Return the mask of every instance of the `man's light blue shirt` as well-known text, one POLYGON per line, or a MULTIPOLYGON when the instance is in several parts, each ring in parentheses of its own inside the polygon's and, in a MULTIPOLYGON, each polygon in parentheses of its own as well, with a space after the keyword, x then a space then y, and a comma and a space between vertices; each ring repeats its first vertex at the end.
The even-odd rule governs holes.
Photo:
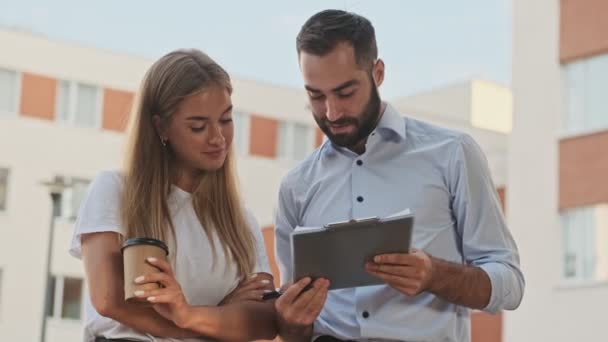
MULTIPOLYGON (((333 222, 373 216, 385 217, 409 208, 415 216, 413 247, 423 250, 433 256, 456 263, 478 266, 488 274, 492 287, 490 302, 484 310, 491 313, 504 309, 515 309, 521 301, 524 290, 524 278, 520 268, 517 247, 505 223, 499 200, 483 153, 470 136, 409 118, 403 118, 392 106, 387 105, 379 124, 368 138, 365 153, 359 155, 327 141, 294 169, 283 179, 279 193, 279 204, 275 225, 277 258, 283 284, 292 280, 292 268, 290 236, 296 226, 314 227, 333 222)), ((446 301, 428 292, 411 297, 401 293, 386 285, 380 285, 330 291, 324 308, 314 325, 314 336, 328 335, 347 340, 456 341, 470 341, 469 309, 446 301)))

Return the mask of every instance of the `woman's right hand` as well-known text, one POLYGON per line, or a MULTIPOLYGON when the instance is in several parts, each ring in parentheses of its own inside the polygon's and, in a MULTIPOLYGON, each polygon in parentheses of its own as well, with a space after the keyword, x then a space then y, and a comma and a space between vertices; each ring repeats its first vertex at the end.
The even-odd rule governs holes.
POLYGON ((272 275, 265 272, 261 272, 252 274, 249 278, 242 282, 218 304, 223 305, 243 301, 261 301, 264 294, 274 291, 275 289, 272 275))
POLYGON ((135 295, 140 298, 144 299, 153 304, 153 308, 162 316, 167 319, 173 321, 176 325, 181 327, 187 318, 189 306, 180 285, 175 278, 170 264, 166 261, 154 258, 149 258, 145 261, 158 268, 161 272, 153 273, 139 277, 134 281, 139 284, 153 283, 157 283, 161 284, 161 288, 153 290, 141 291, 135 291, 135 295))

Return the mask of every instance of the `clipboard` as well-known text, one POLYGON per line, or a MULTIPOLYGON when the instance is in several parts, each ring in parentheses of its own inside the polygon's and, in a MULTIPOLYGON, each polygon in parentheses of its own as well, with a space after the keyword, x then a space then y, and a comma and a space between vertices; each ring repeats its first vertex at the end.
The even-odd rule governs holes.
POLYGON ((409 213, 383 219, 372 217, 327 224, 323 227, 314 228, 296 229, 291 236, 293 282, 305 277, 317 278, 322 277, 330 280, 329 290, 384 284, 383 281, 365 272, 365 263, 372 260, 375 255, 389 253, 408 253, 410 247, 414 220, 414 216, 409 213))

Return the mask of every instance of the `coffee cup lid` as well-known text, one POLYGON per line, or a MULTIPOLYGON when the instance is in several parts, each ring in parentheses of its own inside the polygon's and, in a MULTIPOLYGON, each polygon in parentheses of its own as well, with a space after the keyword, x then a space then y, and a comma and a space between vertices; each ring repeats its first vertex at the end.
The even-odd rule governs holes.
POLYGON ((151 245, 156 246, 162 248, 165 252, 167 256, 169 253, 167 245, 163 242, 159 240, 151 238, 132 238, 125 241, 121 249, 121 253, 123 253, 125 249, 131 246, 140 245, 144 244, 145 245, 151 245))

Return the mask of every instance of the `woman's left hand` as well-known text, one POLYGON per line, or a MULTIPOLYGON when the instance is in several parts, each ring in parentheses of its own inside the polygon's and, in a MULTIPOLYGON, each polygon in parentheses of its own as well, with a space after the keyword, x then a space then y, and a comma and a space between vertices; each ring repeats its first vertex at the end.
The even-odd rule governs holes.
POLYGON ((223 305, 244 301, 262 301, 263 295, 266 293, 275 291, 273 275, 265 272, 259 272, 252 275, 246 280, 242 282, 218 304, 223 305))
POLYGON ((150 274, 136 278, 135 281, 138 284, 157 283, 161 284, 161 288, 153 290, 141 291, 135 291, 135 295, 140 298, 144 298, 149 302, 153 304, 153 308, 163 317, 174 322, 177 326, 181 326, 188 313, 189 307, 182 290, 174 275, 170 264, 166 261, 155 258, 146 258, 147 262, 161 270, 161 272, 150 274))

